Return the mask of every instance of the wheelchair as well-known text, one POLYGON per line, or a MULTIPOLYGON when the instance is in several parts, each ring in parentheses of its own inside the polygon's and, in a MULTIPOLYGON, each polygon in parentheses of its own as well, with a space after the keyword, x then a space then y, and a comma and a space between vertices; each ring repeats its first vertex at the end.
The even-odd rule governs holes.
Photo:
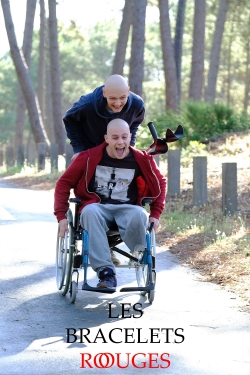
MULTIPOLYGON (((74 215, 70 207, 67 212, 67 218, 69 226, 69 232, 65 234, 64 238, 59 238, 59 224, 58 227, 56 249, 56 278, 57 288, 62 291, 64 297, 69 291, 69 298, 71 303, 75 302, 78 289, 80 269, 83 269, 83 275, 82 290, 103 293, 113 293, 118 291, 114 289, 93 287, 88 284, 87 275, 88 268, 91 267, 88 258, 89 251, 88 246, 88 232, 81 227, 78 212, 78 208, 81 201, 77 198, 70 198, 69 202, 75 204, 74 215)), ((138 287, 122 287, 119 292, 139 292, 143 295, 148 297, 149 304, 153 304, 155 293, 156 274, 155 267, 155 258, 156 252, 155 235, 152 222, 145 234, 146 239, 146 245, 145 249, 140 249, 132 254, 117 247, 119 244, 124 243, 117 228, 111 228, 107 233, 108 242, 111 252, 116 252, 122 255, 128 262, 127 264, 123 262, 115 267, 118 268, 135 268, 135 276, 138 287)), ((144 199, 143 206, 152 200, 144 199)))

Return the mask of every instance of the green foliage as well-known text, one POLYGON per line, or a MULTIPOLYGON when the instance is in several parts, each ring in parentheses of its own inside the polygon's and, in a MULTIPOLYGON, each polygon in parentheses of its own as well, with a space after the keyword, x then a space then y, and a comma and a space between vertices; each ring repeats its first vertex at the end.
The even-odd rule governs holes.
POLYGON ((5 165, 0 167, 0 176, 2 177, 15 175, 21 172, 22 168, 22 166, 16 165, 12 166, 8 166, 8 167, 5 165))
POLYGON ((13 64, 9 54, 6 54, 0 61, 0 143, 9 140, 7 139, 12 139, 14 126, 15 122, 15 105, 17 98, 17 80, 13 64))
POLYGON ((181 124, 184 128, 185 134, 188 130, 184 123, 185 119, 183 117, 181 113, 177 114, 176 114, 172 111, 168 111, 158 117, 156 116, 155 126, 159 137, 165 137, 166 132, 167 128, 169 128, 173 131, 175 131, 178 125, 181 124))
POLYGON ((190 143, 190 147, 193 148, 196 141, 203 142, 227 133, 243 131, 250 128, 250 120, 246 114, 236 114, 232 108, 229 108, 221 103, 211 104, 212 103, 190 102, 185 102, 181 108, 179 113, 173 113, 171 110, 159 115, 153 110, 150 116, 146 115, 145 124, 139 128, 136 147, 144 149, 152 143, 152 138, 146 124, 151 121, 152 121, 157 131, 159 137, 165 137, 166 130, 169 128, 174 132, 180 123, 184 129, 184 137, 170 147, 187 147, 190 143))
POLYGON ((156 113, 160 114, 165 112, 165 89, 163 67, 161 45, 159 29, 159 22, 155 22, 146 26, 146 35, 147 35, 145 43, 144 60, 144 71, 143 92, 142 96, 146 104, 146 110, 147 122, 154 120, 156 113))
POLYGON ((14 112, 9 112, 2 110, 0 110, 0 131, 1 129, 0 138, 0 143, 3 142, 7 142, 7 141, 12 139, 13 138, 15 122, 15 116, 14 112))
POLYGON ((60 24, 59 38, 61 71, 62 81, 63 103, 63 113, 81 96, 91 91, 98 86, 102 85, 111 73, 112 63, 116 40, 113 36, 118 34, 116 23, 113 21, 111 22, 99 23, 83 33, 77 25, 72 22, 70 27, 66 28, 60 24))
MULTIPOLYGON (((106 22, 102 24, 98 24, 83 33, 80 28, 72 21, 70 26, 66 27, 59 23, 58 28, 59 30, 58 37, 60 53, 60 63, 62 87, 62 109, 63 113, 82 95, 91 91, 96 87, 104 83, 106 79, 111 73, 112 59, 116 41, 116 37, 118 33, 116 22, 106 22)), ((16 119, 17 87, 17 78, 14 66, 9 53, 0 59, 0 142, 13 139, 16 119)), ((37 88, 38 58, 39 38, 39 32, 34 30, 32 51, 30 67, 30 73, 35 90, 37 88)), ((29 124, 27 120, 26 126, 29 124)))
POLYGON ((102 23, 97 23, 94 27, 90 29, 89 34, 88 53, 89 53, 91 65, 89 67, 92 73, 92 78, 91 85, 98 86, 104 83, 108 77, 111 73, 113 61, 113 53, 115 49, 116 45, 116 38, 114 38, 114 35, 118 35, 118 30, 115 21, 102 23))
MULTIPOLYGON (((154 82, 159 82, 164 83, 163 64, 162 57, 161 44, 159 28, 159 22, 154 22, 154 23, 146 25, 146 33, 147 37, 145 42, 144 61, 145 59, 144 68, 144 83, 147 82, 153 83, 154 82)), ((147 92, 144 93, 147 95, 147 92)))
POLYGON ((249 126, 249 119, 243 115, 236 115, 233 110, 233 109, 226 106, 221 103, 217 103, 213 104, 209 103, 193 102, 186 102, 184 109, 184 117, 187 123, 190 130, 189 134, 189 140, 196 140, 203 141, 212 137, 216 137, 223 134, 235 131, 239 131, 246 130, 249 126))
POLYGON ((187 168, 192 162, 193 157, 200 156, 206 156, 207 154, 207 146, 197 141, 190 141, 186 147, 182 149, 181 159, 181 163, 182 167, 186 167, 187 168))
POLYGON ((17 90, 17 79, 15 74, 15 70, 11 59, 9 54, 8 54, 1 59, 0 60, 0 108, 8 111, 12 108, 12 104, 15 100, 16 102, 17 90))
MULTIPOLYGON (((206 148, 206 145, 203 144, 198 142, 199 141, 190 141, 188 145, 185 149, 185 151, 188 155, 192 157, 200 154, 204 152, 206 148)), ((182 154, 185 155, 185 154, 186 153, 182 154)))

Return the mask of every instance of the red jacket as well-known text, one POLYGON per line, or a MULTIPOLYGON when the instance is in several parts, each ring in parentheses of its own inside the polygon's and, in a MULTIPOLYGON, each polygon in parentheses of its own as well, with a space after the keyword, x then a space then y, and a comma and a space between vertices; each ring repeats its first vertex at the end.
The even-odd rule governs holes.
MULTIPOLYGON (((101 160, 103 155, 103 151, 107 144, 105 141, 100 145, 82 152, 81 152, 59 179, 56 184, 55 192, 54 211, 58 221, 65 219, 65 215, 69 207, 69 202, 70 190, 74 188, 74 195, 82 200, 79 212, 88 204, 101 202, 99 196, 93 192, 88 192, 88 186, 97 166, 101 160)), ((137 181, 138 191, 138 195, 137 204, 140 205, 143 198, 147 197, 152 199, 153 201, 150 205, 150 216, 159 219, 165 205, 166 187, 166 179, 161 173, 153 157, 149 155, 144 151, 138 150, 130 146, 135 159, 139 166, 143 174, 144 178, 139 177, 137 181)))

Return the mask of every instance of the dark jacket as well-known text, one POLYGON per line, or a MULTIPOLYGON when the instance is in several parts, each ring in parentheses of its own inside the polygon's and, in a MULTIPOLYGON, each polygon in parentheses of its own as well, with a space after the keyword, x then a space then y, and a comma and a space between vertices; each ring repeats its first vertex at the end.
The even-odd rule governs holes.
POLYGON ((131 145, 135 146, 136 134, 139 126, 144 119, 145 110, 142 98, 130 91, 127 102, 121 112, 117 113, 110 113, 107 109, 107 100, 103 97, 102 88, 105 86, 100 86, 93 91, 93 92, 83 96, 67 111, 63 119, 68 137, 75 153, 100 145, 104 140, 104 134, 106 134, 107 124, 112 120, 116 118, 120 118, 126 121, 130 127, 130 130, 132 134, 131 145))
MULTIPOLYGON (((104 141, 102 144, 94 148, 81 152, 59 179, 56 184, 55 192, 54 211, 58 221, 65 219, 65 215, 68 209, 69 205, 68 201, 71 189, 74 189, 74 195, 82 200, 82 201, 79 211, 80 213, 85 205, 101 202, 99 196, 93 192, 89 192, 88 189, 89 183, 95 172, 96 167, 102 158, 104 149, 108 144, 104 141)), ((150 216, 159 219, 165 205, 166 187, 166 179, 161 173, 153 157, 149 155, 144 151, 137 150, 130 146, 135 159, 139 166, 143 175, 143 179, 140 175, 139 179, 138 194, 137 205, 141 205, 142 199, 146 197, 151 198, 153 202, 150 205, 150 216)))

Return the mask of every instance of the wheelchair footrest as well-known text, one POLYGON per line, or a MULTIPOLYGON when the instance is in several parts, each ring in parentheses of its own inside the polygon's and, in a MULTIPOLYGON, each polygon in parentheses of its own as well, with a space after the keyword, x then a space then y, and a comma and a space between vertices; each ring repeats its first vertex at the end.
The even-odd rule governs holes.
POLYGON ((125 287, 120 289, 120 292, 138 291, 145 291, 154 290, 155 286, 153 283, 145 287, 125 287))
POLYGON ((91 292, 107 293, 112 293, 116 292, 116 289, 103 288, 93 287, 87 284, 88 283, 83 283, 82 288, 82 290, 93 291, 91 292))

